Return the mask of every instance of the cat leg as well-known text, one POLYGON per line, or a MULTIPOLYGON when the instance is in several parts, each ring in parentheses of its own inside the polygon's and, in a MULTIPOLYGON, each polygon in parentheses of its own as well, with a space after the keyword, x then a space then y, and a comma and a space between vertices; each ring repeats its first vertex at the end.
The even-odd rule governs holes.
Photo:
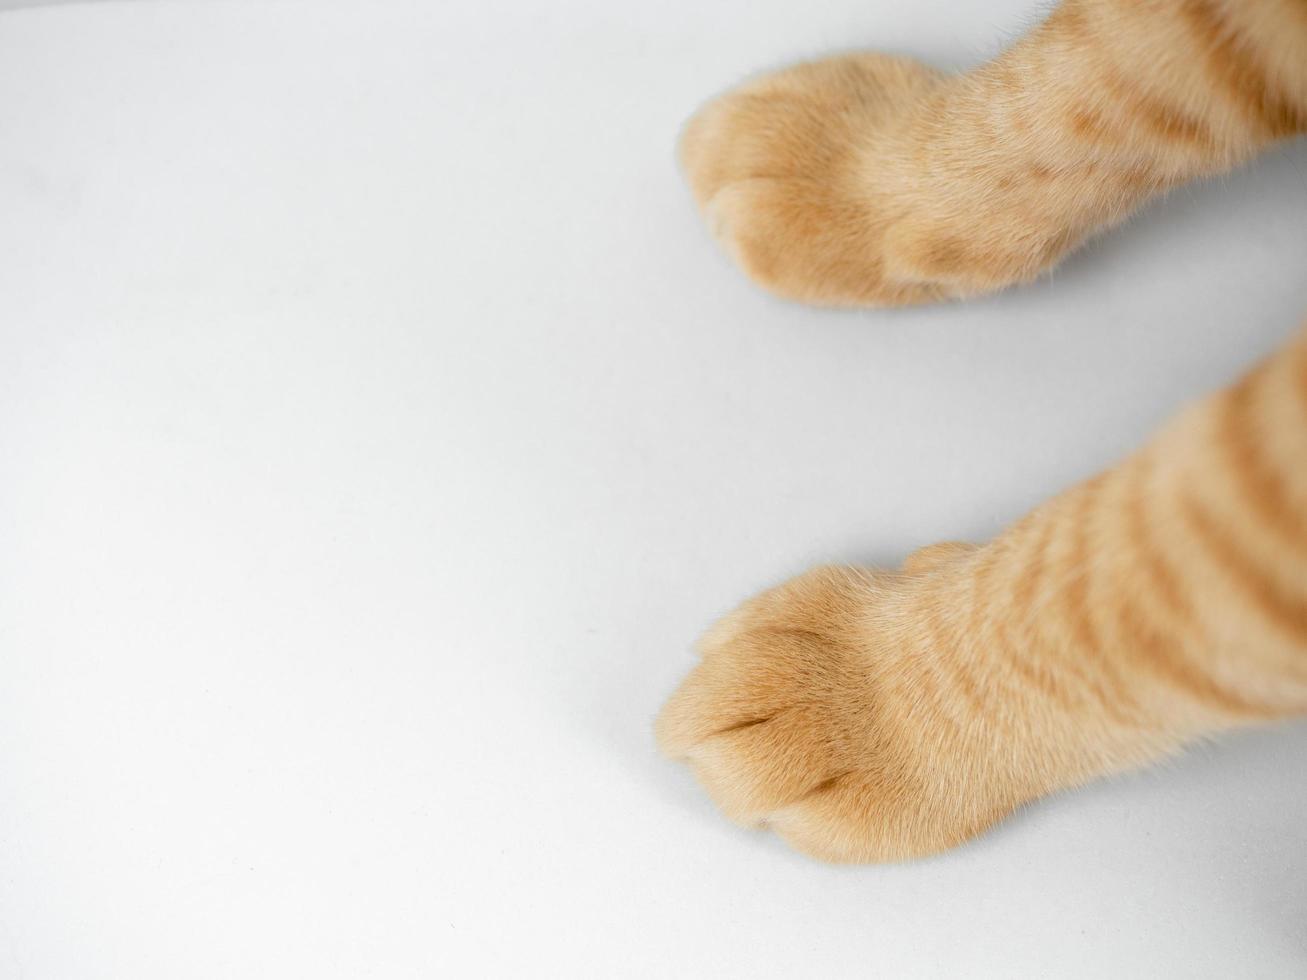
POLYGON ((1103 474, 1050 500, 987 545, 928 548, 897 573, 857 568, 819 568, 751 599, 712 628, 700 643, 702 658, 661 712, 656 731, 666 753, 687 760, 725 814, 744 824, 770 826, 800 850, 833 861, 889 861, 925 855, 966 841, 1031 799, 1166 756, 1199 736, 1307 711, 1307 333, 1296 341, 1234 386, 1183 412, 1141 451, 1103 474))
POLYGON ((912 59, 881 54, 844 55, 762 76, 710 102, 688 123, 679 146, 685 173, 711 230, 750 277, 782 297, 831 305, 893 306, 982 294, 1038 277, 1092 235, 1122 220, 1150 198, 1186 180, 1227 171, 1277 139, 1307 130, 1307 6, 1300 0, 1065 0, 1052 15, 998 58, 964 75, 943 75, 912 59))

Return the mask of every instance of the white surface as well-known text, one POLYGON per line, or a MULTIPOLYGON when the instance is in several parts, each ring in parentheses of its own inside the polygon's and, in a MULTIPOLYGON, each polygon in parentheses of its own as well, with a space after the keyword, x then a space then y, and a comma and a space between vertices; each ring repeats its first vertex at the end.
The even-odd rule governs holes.
POLYGON ((1307 726, 1286 726, 1199 750, 1172 767, 1040 804, 980 842, 936 860, 894 868, 825 868, 721 820, 684 771, 655 756, 649 720, 690 661, 689 643, 714 616, 759 587, 822 559, 888 561, 938 538, 981 537, 1133 445, 1170 410, 1273 347, 1307 309, 1307 146, 1286 147, 1219 185, 1184 190, 1035 288, 973 305, 894 313, 830 314, 775 302, 744 283, 703 234, 671 159, 676 128, 698 101, 750 71, 838 47, 879 44, 965 65, 1031 20, 1024 0, 667 2, 457 0, 359 3, 165 3, 62 6, 0 14, 0 976, 34 978, 537 976, 585 977, 1301 977, 1307 969, 1307 726))

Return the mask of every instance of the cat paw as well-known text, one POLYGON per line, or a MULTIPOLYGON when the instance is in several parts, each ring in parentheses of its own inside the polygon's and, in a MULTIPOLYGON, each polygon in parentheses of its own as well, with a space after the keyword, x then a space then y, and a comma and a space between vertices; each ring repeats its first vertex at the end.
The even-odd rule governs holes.
POLYGON ((987 103, 974 89, 909 58, 863 53, 803 64, 758 78, 709 102, 688 123, 680 141, 680 156, 692 193, 713 235, 753 281, 781 297, 829 306, 899 306, 979 295, 1037 278, 1084 238, 1091 224, 1076 208, 1102 223, 1115 206, 1097 199, 1104 182, 1087 174, 1077 180, 1074 166, 1060 177, 1019 140, 988 131, 987 103))
POLYGON ((668 755, 686 760, 722 811, 739 824, 771 828, 802 852, 830 861, 884 861, 905 859, 944 850, 975 835, 1012 809, 968 777, 975 760, 962 750, 959 733, 932 702, 932 686, 923 682, 913 662, 930 654, 929 639, 892 624, 905 601, 902 590, 906 577, 842 568, 820 568, 756 597, 718 623, 701 642, 702 660, 663 708, 656 725, 660 745, 668 755))
POLYGON ((715 238, 754 281, 784 298, 831 305, 900 305, 939 298, 939 291, 926 284, 894 282, 887 275, 881 244, 893 216, 878 199, 868 173, 877 136, 885 133, 940 76, 913 59, 861 53, 799 65, 752 81, 708 103, 688 122, 680 142, 681 160, 693 194, 715 238))

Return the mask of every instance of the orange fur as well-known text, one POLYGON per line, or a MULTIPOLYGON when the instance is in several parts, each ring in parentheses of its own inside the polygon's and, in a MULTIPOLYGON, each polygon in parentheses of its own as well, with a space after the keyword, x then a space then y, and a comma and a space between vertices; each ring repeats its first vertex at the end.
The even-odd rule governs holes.
POLYGON ((1052 16, 1000 57, 964 75, 947 77, 910 59, 879 54, 846 55, 797 66, 757 79, 710 102, 687 124, 680 154, 693 192, 713 231, 749 276, 780 296, 830 305, 892 306, 981 294, 1035 278, 1092 235, 1124 219, 1148 199, 1183 181, 1229 170, 1274 141, 1307 129, 1307 9, 1300 0, 1066 0, 1052 16))
MULTIPOLYGON (((952 543, 919 550, 898 572, 822 567, 752 599, 711 629, 701 643, 702 660, 665 706, 656 727, 664 751, 687 760, 727 815, 745 824, 766 824, 807 853, 834 860, 894 860, 931 853, 966 840, 1033 798, 1159 758, 1205 734, 1307 711, 1307 332, 1239 383, 1189 409, 1132 458, 1048 502, 984 547, 952 543)), ((1184 180, 1233 167, 1270 142, 1307 128, 1307 8, 1295 0, 1070 0, 1001 58, 965 76, 946 78, 909 60, 876 55, 845 56, 767 76, 711 103, 688 126, 681 146, 692 189, 719 235, 751 276, 783 296, 828 303, 891 305, 975 294, 1027 280, 1155 193, 1184 180)))

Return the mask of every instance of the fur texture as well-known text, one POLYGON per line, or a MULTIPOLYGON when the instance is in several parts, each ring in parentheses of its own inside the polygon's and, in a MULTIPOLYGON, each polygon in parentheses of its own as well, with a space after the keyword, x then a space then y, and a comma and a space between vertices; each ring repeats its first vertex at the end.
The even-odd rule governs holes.
POLYGON ((716 236, 752 278, 783 297, 832 305, 887 306, 974 295, 1031 280, 1095 233, 1122 220, 1149 198, 1186 180, 1229 170, 1272 142, 1307 129, 1307 4, 1297 0, 1067 0, 1050 18, 996 60, 962 76, 944 76, 910 59, 877 54, 846 55, 766 75, 710 102, 687 124, 680 151, 692 191, 716 236))
MULTIPOLYGON (((712 628, 701 642, 702 660, 668 702, 656 724, 667 753, 687 760, 728 817, 772 828, 804 852, 835 861, 884 861, 920 856, 959 844, 1038 796, 1154 760, 1205 734, 1307 711, 1307 336, 1307 332, 1236 385, 1188 409, 1134 457, 1043 505, 988 545, 940 544, 917 552, 899 572, 822 567, 754 598, 712 628)), ((874 54, 839 57, 766 76, 710 103, 688 124, 681 149, 692 190, 714 231, 751 277, 782 296, 827 304, 897 305, 979 294, 1028 280, 1159 192, 1188 179, 1233 168, 1273 141, 1307 131, 1307 3, 1297 0, 1067 0, 1049 19, 993 62, 961 77, 945 77, 911 60, 874 54)))

